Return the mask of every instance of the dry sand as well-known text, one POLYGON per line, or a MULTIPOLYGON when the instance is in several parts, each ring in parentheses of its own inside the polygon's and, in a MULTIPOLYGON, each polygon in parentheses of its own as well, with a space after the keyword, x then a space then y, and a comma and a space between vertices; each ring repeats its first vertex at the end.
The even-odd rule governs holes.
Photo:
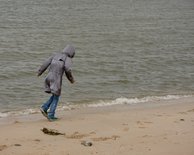
POLYGON ((194 97, 186 98, 171 100, 157 101, 157 103, 146 103, 146 107, 142 105, 138 106, 125 105, 99 108, 89 108, 67 111, 59 113, 60 120, 53 122, 49 122, 40 114, 36 114, 22 118, 7 118, 1 119, 0 132, 0 155, 194 155, 194 97), (45 134, 40 130, 45 127, 49 129, 54 129, 61 133, 60 135, 51 135, 45 134), (87 141, 92 143, 92 146, 87 146, 81 145, 82 141, 87 141), (10 122, 7 124, 2 124, 6 122, 10 122))

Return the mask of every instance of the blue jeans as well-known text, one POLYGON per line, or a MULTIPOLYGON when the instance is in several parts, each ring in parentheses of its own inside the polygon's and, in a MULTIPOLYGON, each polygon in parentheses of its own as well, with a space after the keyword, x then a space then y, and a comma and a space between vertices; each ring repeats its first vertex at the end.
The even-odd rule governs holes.
POLYGON ((59 98, 59 96, 53 94, 49 99, 47 102, 42 105, 42 109, 47 112, 49 108, 48 117, 54 117, 56 108, 58 104, 59 98))

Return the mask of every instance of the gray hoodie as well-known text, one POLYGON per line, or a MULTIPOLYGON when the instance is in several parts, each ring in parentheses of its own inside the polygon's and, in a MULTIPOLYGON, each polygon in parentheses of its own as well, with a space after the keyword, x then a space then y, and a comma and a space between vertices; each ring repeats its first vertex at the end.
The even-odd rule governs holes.
POLYGON ((67 79, 72 83, 74 83, 74 79, 71 72, 72 58, 74 57, 75 53, 75 49, 73 46, 69 45, 68 45, 64 48, 63 52, 54 54, 44 62, 38 71, 38 76, 39 76, 50 66, 48 74, 45 79, 45 92, 54 94, 60 96, 61 94, 62 79, 64 72, 65 72, 67 79))

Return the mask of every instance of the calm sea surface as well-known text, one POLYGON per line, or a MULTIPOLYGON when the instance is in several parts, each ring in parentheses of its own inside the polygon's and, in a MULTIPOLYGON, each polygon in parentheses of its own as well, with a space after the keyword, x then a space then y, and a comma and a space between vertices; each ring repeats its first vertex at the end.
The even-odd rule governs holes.
POLYGON ((112 103, 118 99, 128 99, 149 97, 153 96, 184 95, 194 95, 194 0, 45 0, 0 0, 0 103, 0 112, 2 113, 11 111, 37 108, 50 97, 43 90, 45 73, 42 77, 36 77, 36 71, 43 61, 47 58, 55 51, 60 51, 69 43, 73 44, 76 48, 76 55, 73 61, 73 72, 75 77, 76 83, 71 86, 64 76, 63 81, 63 87, 60 105, 75 104, 90 104, 102 102, 105 104, 112 103))

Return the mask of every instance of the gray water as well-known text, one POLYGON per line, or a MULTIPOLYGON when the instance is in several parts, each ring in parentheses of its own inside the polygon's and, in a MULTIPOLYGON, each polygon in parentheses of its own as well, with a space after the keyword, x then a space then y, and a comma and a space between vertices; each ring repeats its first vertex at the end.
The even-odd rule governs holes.
POLYGON ((36 71, 43 61, 51 55, 54 51, 61 51, 68 43, 73 44, 76 48, 76 54, 73 67, 73 72, 76 82, 73 86, 63 76, 63 89, 60 104, 72 103, 73 104, 89 104, 101 101, 112 100, 123 97, 130 99, 152 96, 181 95, 194 95, 194 0, 48 0, 44 1, 40 0, 0 0, 0 87, 1 91, 0 96, 0 112, 38 108, 50 96, 43 92, 44 78, 46 74, 39 78, 36 75, 36 71))

